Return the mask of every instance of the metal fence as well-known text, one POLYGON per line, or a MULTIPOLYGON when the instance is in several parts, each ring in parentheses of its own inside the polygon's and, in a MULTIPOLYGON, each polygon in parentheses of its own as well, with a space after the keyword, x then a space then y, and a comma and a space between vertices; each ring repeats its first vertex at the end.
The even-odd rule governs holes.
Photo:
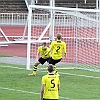
POLYGON ((0 25, 25 25, 28 13, 0 13, 0 25))

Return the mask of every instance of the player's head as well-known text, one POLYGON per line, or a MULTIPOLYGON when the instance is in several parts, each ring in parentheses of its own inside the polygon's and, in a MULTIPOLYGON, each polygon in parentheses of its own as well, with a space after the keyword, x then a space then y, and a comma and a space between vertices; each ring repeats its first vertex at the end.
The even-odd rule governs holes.
POLYGON ((46 42, 43 42, 42 45, 42 49, 45 50, 46 50, 47 47, 46 42))
POLYGON ((62 34, 60 33, 57 34, 57 39, 60 40, 61 40, 62 36, 62 34))
POLYGON ((49 64, 48 67, 48 72, 52 73, 54 70, 54 66, 51 64, 49 64))

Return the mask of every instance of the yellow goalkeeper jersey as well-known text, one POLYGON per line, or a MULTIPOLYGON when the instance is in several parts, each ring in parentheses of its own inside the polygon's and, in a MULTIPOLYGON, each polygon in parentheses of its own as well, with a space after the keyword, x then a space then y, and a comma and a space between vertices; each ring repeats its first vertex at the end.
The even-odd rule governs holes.
POLYGON ((45 85, 44 90, 43 98, 48 99, 59 99, 58 92, 58 84, 60 84, 60 81, 58 76, 53 74, 48 74, 42 77, 42 84, 44 84, 45 85))
POLYGON ((53 41, 50 46, 50 50, 52 50, 52 58, 55 60, 61 59, 64 52, 65 55, 66 53, 66 43, 62 41, 53 41))
POLYGON ((40 47, 39 45, 38 49, 38 53, 41 53, 42 58, 46 59, 50 57, 50 53, 49 52, 47 56, 44 55, 50 50, 47 46, 46 50, 43 50, 41 45, 40 47))

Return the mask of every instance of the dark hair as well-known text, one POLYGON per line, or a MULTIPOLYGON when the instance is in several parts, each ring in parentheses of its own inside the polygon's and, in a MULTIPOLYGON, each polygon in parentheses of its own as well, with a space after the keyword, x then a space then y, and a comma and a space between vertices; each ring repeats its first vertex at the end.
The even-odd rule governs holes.
POLYGON ((46 45, 46 42, 43 42, 42 45, 46 45))
POLYGON ((60 33, 57 34, 57 38, 59 41, 62 37, 62 34, 60 33))
POLYGON ((48 70, 50 73, 54 70, 54 66, 51 64, 48 65, 48 70))

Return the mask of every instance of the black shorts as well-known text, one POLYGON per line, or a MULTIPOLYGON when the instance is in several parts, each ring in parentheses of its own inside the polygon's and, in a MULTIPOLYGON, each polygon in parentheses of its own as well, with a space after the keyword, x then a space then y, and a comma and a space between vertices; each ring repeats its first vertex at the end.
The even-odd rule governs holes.
POLYGON ((43 97, 43 100, 59 100, 57 99, 44 99, 43 97))
POLYGON ((52 59, 52 56, 49 60, 49 64, 55 65, 56 63, 60 62, 62 58, 57 60, 52 59))
POLYGON ((46 61, 48 62, 50 58, 44 59, 41 57, 41 59, 40 57, 38 61, 43 65, 46 61))

